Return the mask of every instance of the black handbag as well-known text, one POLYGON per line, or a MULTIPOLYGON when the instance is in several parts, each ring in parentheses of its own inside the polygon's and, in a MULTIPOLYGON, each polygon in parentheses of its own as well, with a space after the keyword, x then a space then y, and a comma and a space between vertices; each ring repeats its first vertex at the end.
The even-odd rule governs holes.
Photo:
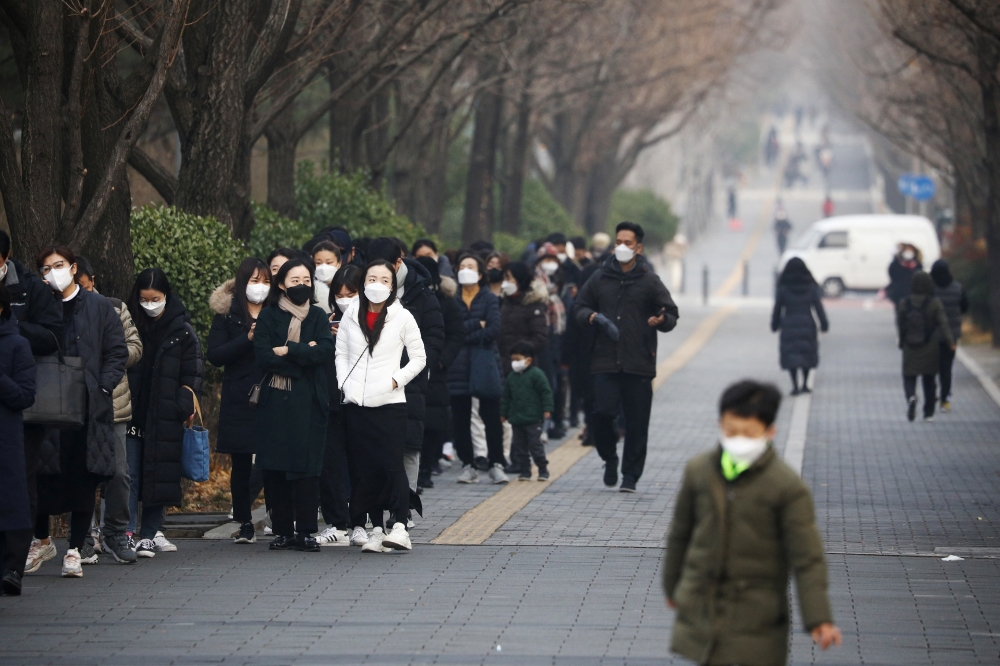
POLYGON ((23 423, 44 426, 48 428, 67 429, 79 428, 85 426, 88 402, 88 392, 86 384, 84 360, 79 357, 64 357, 57 340, 58 356, 35 357, 36 369, 36 396, 34 404, 23 412, 23 423))
POLYGON ((503 387, 499 369, 496 360, 496 356, 492 346, 487 347, 484 342, 483 346, 470 348, 469 353, 469 365, 470 369, 469 384, 469 391, 472 396, 481 399, 500 399, 503 394, 503 387))

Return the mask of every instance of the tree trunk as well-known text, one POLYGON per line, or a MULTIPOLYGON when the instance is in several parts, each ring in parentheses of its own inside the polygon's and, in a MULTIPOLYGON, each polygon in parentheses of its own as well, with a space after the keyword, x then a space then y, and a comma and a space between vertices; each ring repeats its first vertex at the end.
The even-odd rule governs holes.
MULTIPOLYGON (((483 239, 488 240, 492 237, 493 223, 493 188, 499 126, 503 103, 502 90, 499 83, 492 87, 483 88, 477 95, 473 138, 470 153, 463 221, 463 244, 467 246, 474 241, 483 239)), ((492 78, 497 70, 496 60, 490 60, 483 69, 483 78, 492 78)))
POLYGON ((510 147, 505 165, 506 172, 501 211, 500 229, 504 232, 516 236, 520 229, 520 214, 530 141, 530 121, 532 109, 532 100, 528 87, 530 81, 523 91, 517 106, 517 118, 514 137, 510 147))
POLYGON ((268 145, 267 200, 268 206, 282 215, 293 219, 297 217, 295 190, 296 149, 298 140, 297 131, 294 121, 294 106, 286 108, 264 132, 268 145))
POLYGON ((602 231, 607 231, 612 196, 618 184, 615 177, 617 166, 614 155, 600 160, 592 167, 588 180, 586 206, 583 218, 583 227, 589 235, 602 231))
POLYGON ((986 171, 988 176, 987 215, 986 240, 987 244, 987 264, 993 347, 1000 347, 1000 87, 995 76, 996 66, 996 58, 986 58, 981 53, 980 58, 989 60, 981 67, 979 79, 983 102, 986 171))

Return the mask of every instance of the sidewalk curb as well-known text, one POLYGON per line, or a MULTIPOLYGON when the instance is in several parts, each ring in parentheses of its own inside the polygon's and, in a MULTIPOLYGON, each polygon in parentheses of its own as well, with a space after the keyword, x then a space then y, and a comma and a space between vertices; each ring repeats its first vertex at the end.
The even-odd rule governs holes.
POLYGON ((991 399, 1000 407, 1000 389, 986 371, 961 347, 956 350, 956 356, 969 371, 975 376, 991 399))

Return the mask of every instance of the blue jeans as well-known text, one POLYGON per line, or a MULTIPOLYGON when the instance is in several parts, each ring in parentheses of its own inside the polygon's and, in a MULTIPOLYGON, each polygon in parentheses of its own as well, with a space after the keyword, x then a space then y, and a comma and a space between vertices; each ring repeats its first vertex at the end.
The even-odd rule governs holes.
MULTIPOLYGON (((127 436, 126 443, 126 453, 130 483, 128 504, 130 516, 126 532, 135 535, 136 521, 140 515, 138 509, 139 497, 142 475, 143 440, 127 436)), ((165 506, 143 506, 141 516, 141 531, 138 539, 152 539, 161 528, 165 517, 165 506)))

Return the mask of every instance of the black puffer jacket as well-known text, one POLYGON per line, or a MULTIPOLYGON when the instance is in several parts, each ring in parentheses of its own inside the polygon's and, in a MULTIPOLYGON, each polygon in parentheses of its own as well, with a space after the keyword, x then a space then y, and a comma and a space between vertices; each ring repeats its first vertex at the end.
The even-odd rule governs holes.
POLYGON ((210 298, 210 307, 216 312, 207 340, 206 359, 217 367, 224 368, 216 449, 220 453, 254 454, 256 412, 249 406, 249 394, 252 387, 260 382, 262 374, 256 362, 253 343, 248 337, 249 325, 237 308, 234 293, 235 280, 229 280, 215 291, 210 298))
POLYGON ((184 386, 190 387, 196 394, 200 393, 203 373, 203 359, 201 345, 186 309, 177 296, 171 296, 161 319, 155 322, 155 329, 140 330, 144 348, 143 360, 128 370, 134 414, 146 414, 140 423, 132 422, 129 427, 129 434, 141 434, 144 439, 140 500, 147 506, 180 506, 182 498, 180 483, 182 474, 181 457, 184 423, 194 410, 192 394, 184 386), (152 363, 148 386, 141 386, 143 373, 147 361, 152 363), (145 399, 146 405, 136 404, 145 399))
POLYGON ((642 376, 655 377, 656 371, 657 332, 670 332, 676 325, 680 313, 669 292, 644 256, 638 254, 634 268, 626 274, 615 257, 609 257, 584 285, 577 298, 574 311, 577 323, 581 326, 590 326, 589 317, 596 312, 604 315, 619 328, 619 342, 615 342, 600 332, 594 341, 591 370, 594 374, 623 372, 642 376), (665 315, 663 323, 656 327, 649 326, 648 319, 661 313, 665 315))
POLYGON ((498 369, 502 374, 502 366, 496 343, 500 330, 499 299, 486 288, 481 288, 471 302, 471 307, 466 306, 460 289, 454 300, 462 317, 465 336, 464 344, 448 371, 448 387, 451 396, 470 396, 469 386, 470 364, 470 350, 475 347, 483 347, 493 350, 498 369), (485 327, 481 325, 480 321, 486 321, 485 327))
POLYGON ((53 355, 57 350, 57 339, 62 340, 63 332, 62 306, 60 300, 48 285, 34 275, 21 263, 13 260, 8 260, 4 280, 11 297, 11 310, 18 322, 20 334, 29 341, 34 356, 53 355))
POLYGON ((935 296, 941 302, 946 315, 953 340, 957 343, 961 336, 962 315, 968 311, 969 307, 967 296, 960 282, 954 280, 947 262, 939 259, 932 266, 930 274, 935 286, 935 296))
MULTIPOLYGON (((431 275, 416 260, 404 258, 404 262, 407 267, 407 273, 404 283, 404 292, 400 302, 403 306, 414 318, 419 329, 427 357, 426 369, 405 386, 408 417, 406 447, 412 450, 421 450, 426 409, 425 395, 428 387, 428 369, 438 365, 445 340, 445 326, 438 299, 428 285, 431 275)), ((402 365, 406 365, 408 359, 404 350, 402 365)))
POLYGON ((807 281, 783 283, 778 286, 771 323, 772 332, 780 330, 780 361, 782 369, 789 370, 801 368, 806 369, 816 368, 819 364, 817 331, 813 311, 819 319, 822 332, 828 331, 829 325, 822 303, 820 287, 810 279, 807 281))
POLYGON ((524 342, 530 344, 533 352, 537 355, 545 348, 549 338, 549 329, 546 316, 548 305, 548 293, 545 285, 537 280, 531 282, 531 290, 527 293, 504 297, 501 301, 500 315, 501 321, 501 331, 498 341, 498 347, 504 369, 505 376, 511 372, 510 351, 515 343, 524 342))
POLYGON ((430 369, 430 374, 426 396, 425 430, 447 431, 451 428, 450 395, 448 388, 448 375, 449 369, 464 346, 465 330, 462 312, 454 297, 455 291, 455 281, 450 279, 443 279, 441 286, 434 292, 439 301, 444 322, 445 342, 437 366, 430 369))

